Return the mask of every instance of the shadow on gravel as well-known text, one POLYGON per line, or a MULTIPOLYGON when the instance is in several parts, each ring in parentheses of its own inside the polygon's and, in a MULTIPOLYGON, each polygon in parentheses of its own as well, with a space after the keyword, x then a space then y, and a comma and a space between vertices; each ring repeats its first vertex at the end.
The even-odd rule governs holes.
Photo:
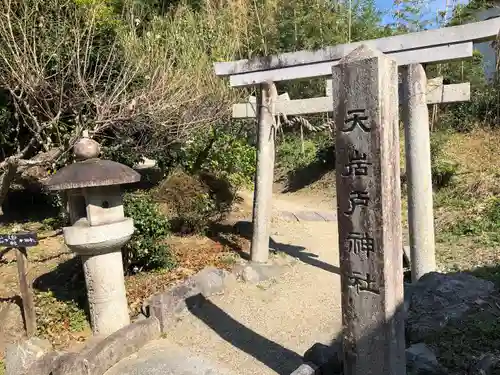
POLYGON ((234 319, 211 301, 199 294, 186 300, 187 307, 192 314, 202 321, 215 332, 224 340, 253 357, 280 375, 288 375, 301 365, 302 361, 302 356, 260 335, 234 319))
MULTIPOLYGON (((227 236, 227 234, 239 235, 249 240, 252 238, 252 223, 248 221, 239 221, 233 225, 225 224, 213 224, 209 230, 208 235, 211 239, 229 247, 244 259, 249 260, 248 253, 245 253, 237 243, 227 236)), ((305 263, 329 272, 340 274, 340 268, 331 264, 321 261, 315 253, 307 252, 305 247, 281 243, 277 242, 270 238, 269 247, 272 251, 284 253, 305 263)))

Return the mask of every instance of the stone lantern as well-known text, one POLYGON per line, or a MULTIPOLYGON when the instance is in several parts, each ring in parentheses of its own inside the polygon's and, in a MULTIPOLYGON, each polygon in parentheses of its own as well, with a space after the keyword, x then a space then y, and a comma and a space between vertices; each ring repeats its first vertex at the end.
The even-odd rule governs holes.
POLYGON ((132 169, 122 164, 108 160, 99 160, 100 148, 98 143, 91 140, 85 132, 83 137, 74 147, 74 153, 77 161, 61 169, 47 182, 48 190, 63 190, 66 194, 71 226, 63 228, 65 242, 69 249, 81 256, 83 264, 88 297, 92 329, 94 335, 108 335, 129 324, 130 320, 126 296, 121 248, 131 237, 134 231, 133 219, 125 217, 120 185, 140 181, 140 175, 132 169))

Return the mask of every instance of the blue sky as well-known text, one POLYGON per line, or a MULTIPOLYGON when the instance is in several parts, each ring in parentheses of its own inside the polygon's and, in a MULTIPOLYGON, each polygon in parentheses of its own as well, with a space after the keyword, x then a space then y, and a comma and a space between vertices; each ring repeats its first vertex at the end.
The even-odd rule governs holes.
MULTIPOLYGON (((438 10, 445 10, 446 0, 424 0, 427 8, 425 18, 434 21, 438 10)), ((390 23, 394 21, 391 15, 390 16, 390 12, 394 7, 393 0, 376 0, 376 4, 379 10, 383 11, 386 15, 384 18, 384 23, 390 23)), ((452 4, 463 4, 469 2, 466 0, 449 0, 448 3, 451 7, 452 4)))

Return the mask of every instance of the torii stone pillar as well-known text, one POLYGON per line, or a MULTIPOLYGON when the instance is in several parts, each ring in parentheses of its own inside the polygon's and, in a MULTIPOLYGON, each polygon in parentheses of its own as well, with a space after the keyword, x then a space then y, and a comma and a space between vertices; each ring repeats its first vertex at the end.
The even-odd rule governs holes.
POLYGON ((272 216, 272 192, 274 172, 275 148, 275 129, 274 124, 275 102, 277 98, 276 86, 271 82, 267 82, 260 85, 260 89, 257 101, 258 117, 258 133, 257 166, 255 180, 253 212, 253 231, 251 247, 251 262, 266 263, 269 257, 270 223, 272 216))
POLYGON ((429 115, 426 97, 427 83, 426 74, 421 64, 413 64, 403 68, 403 109, 402 114, 405 132, 406 167, 407 179, 409 240, 410 240, 411 266, 412 281, 416 282, 426 273, 435 271, 436 267, 432 180, 431 165, 429 115))

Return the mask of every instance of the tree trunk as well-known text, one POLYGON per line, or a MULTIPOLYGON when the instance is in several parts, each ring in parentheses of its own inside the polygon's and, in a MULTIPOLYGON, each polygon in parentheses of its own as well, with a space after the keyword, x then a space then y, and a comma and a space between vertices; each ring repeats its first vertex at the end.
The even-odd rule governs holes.
POLYGON ((7 197, 10 186, 16 175, 18 167, 17 163, 13 162, 9 162, 6 166, 4 171, 0 178, 0 215, 3 215, 3 205, 7 197))

